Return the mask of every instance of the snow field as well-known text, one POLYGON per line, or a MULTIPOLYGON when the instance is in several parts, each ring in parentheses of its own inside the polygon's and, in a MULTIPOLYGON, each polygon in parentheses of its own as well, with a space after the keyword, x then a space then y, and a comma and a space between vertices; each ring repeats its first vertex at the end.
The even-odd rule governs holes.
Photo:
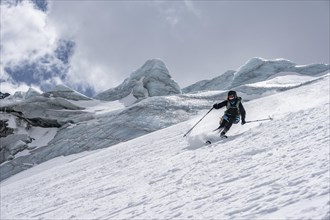
POLYGON ((188 138, 183 138, 183 134, 191 128, 208 110, 192 120, 95 152, 62 163, 44 171, 37 170, 38 166, 28 170, 30 176, 13 180, 13 177, 1 183, 1 219, 153 219, 279 219, 329 219, 330 215, 329 130, 329 74, 318 81, 298 88, 249 102, 243 103, 247 113, 247 120, 251 120, 273 116, 275 120, 267 122, 233 125, 228 134, 230 138, 206 146, 196 141, 202 139, 217 127, 219 118, 222 114, 222 110, 214 110, 195 128, 188 138))

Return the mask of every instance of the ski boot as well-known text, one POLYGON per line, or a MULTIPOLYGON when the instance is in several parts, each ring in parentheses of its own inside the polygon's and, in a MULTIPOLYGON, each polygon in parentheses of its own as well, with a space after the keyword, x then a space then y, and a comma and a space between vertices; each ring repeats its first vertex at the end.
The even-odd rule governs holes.
POLYGON ((223 131, 220 133, 220 137, 223 138, 227 138, 226 134, 225 136, 226 132, 227 131, 223 131))

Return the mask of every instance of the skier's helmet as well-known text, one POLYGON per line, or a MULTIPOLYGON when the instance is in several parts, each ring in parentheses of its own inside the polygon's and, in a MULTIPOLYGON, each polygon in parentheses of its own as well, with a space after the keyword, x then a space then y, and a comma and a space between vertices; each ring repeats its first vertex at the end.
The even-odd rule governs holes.
POLYGON ((235 100, 237 97, 237 95, 235 91, 229 91, 228 94, 227 99, 230 101, 235 100))

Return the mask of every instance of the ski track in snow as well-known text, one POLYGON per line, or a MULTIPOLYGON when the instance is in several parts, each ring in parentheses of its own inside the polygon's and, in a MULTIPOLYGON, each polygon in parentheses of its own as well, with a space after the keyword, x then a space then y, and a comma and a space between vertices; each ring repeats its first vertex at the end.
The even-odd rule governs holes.
MULTIPOLYGON (((195 123, 196 119, 173 126, 115 146, 85 155, 81 158, 71 160, 47 170, 33 173, 33 168, 27 171, 32 175, 11 182, 11 178, 1 183, 1 219, 168 219, 325 219, 330 219, 329 126, 329 92, 328 77, 314 84, 246 103, 248 117, 263 116, 252 106, 269 106, 267 113, 273 113, 277 116, 271 122, 253 123, 242 126, 234 125, 228 134, 230 138, 206 146, 201 144, 191 147, 189 139, 182 138, 183 134, 195 123), (283 100, 292 94, 291 99, 296 101, 288 105, 283 100), (310 97, 316 97, 322 100, 311 102, 310 97), (307 103, 303 103, 304 97, 307 103)), ((215 110, 192 135, 191 139, 202 129, 212 130, 222 112, 215 110)))

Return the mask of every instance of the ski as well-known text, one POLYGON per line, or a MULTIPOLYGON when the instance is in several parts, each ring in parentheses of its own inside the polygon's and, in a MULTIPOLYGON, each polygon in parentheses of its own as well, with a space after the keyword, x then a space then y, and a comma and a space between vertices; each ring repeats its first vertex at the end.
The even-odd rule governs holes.
MULTIPOLYGON (((229 137, 225 135, 223 136, 222 136, 219 138, 221 139, 216 141, 214 142, 217 142, 223 139, 225 139, 229 137)), ((209 140, 208 140, 204 143, 208 145, 212 144, 213 143, 209 140)))

